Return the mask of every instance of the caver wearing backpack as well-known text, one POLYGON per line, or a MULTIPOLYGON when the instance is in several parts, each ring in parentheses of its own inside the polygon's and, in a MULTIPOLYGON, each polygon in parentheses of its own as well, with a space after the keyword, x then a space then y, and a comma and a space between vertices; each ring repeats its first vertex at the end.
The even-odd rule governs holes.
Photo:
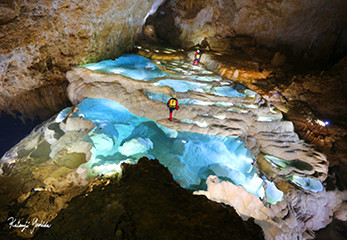
POLYGON ((170 98, 168 102, 167 101, 167 106, 168 106, 170 111, 169 120, 172 121, 172 114, 173 110, 178 110, 179 108, 178 104, 178 100, 176 99, 176 95, 173 96, 175 97, 170 98))

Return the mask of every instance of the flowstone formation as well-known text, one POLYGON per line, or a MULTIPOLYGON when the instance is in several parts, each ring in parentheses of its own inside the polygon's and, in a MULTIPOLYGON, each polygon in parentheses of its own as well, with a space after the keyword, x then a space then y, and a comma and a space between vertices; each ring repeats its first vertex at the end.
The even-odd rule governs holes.
MULTIPOLYGON (((200 67, 193 67, 191 63, 179 59, 180 54, 175 54, 173 50, 167 49, 160 54, 157 49, 150 54, 149 50, 140 49, 140 51, 160 59, 168 59, 170 55, 176 60, 172 61, 158 60, 154 61, 156 65, 141 58, 129 65, 123 63, 121 58, 114 61, 101 62, 94 65, 84 66, 97 72, 116 73, 112 75, 95 73, 82 68, 76 68, 67 75, 70 82, 69 89, 69 96, 72 102, 77 103, 86 97, 105 98, 119 102, 133 113, 153 119, 159 123, 172 129, 224 136, 239 137, 256 158, 257 165, 263 174, 269 177, 269 182, 264 181, 271 187, 271 181, 275 182, 277 187, 284 192, 284 201, 266 208, 256 196, 245 193, 245 199, 249 198, 253 204, 242 206, 232 201, 233 195, 228 194, 233 185, 223 184, 218 185, 224 190, 218 191, 218 195, 213 195, 213 186, 209 181, 217 184, 216 180, 207 180, 210 192, 205 194, 212 199, 230 204, 241 214, 249 214, 262 222, 263 226, 269 239, 275 236, 294 238, 299 235, 308 238, 312 237, 311 231, 320 229, 330 222, 330 217, 342 200, 343 194, 336 190, 327 193, 321 183, 327 178, 328 166, 325 156, 300 140, 294 131, 292 123, 282 120, 282 114, 272 107, 266 104, 257 94, 200 67), (176 121, 168 122, 165 110, 167 100, 175 91, 181 107, 176 117, 176 121), (301 205, 306 198, 313 198, 330 213, 322 216, 320 207, 313 205, 306 207, 301 205), (126 76, 116 75, 125 69, 133 70, 132 79, 126 76), (303 192, 289 183, 293 184, 307 190, 303 192), (306 215, 303 219, 297 219, 297 215, 306 215), (160 72, 158 68, 165 69, 165 73, 160 72), (272 223, 267 226, 266 221, 272 223)), ((265 77, 260 73, 255 72, 250 76, 245 73, 238 77, 265 77)))
MULTIPOLYGON (((327 178, 328 166, 325 156, 299 139, 291 122, 283 120, 281 112, 265 102, 253 91, 211 72, 200 66, 192 66, 190 58, 185 58, 182 52, 176 54, 174 49, 157 49, 153 52, 159 60, 151 60, 136 54, 125 54, 120 58, 74 68, 66 74, 69 81, 68 96, 76 106, 64 110, 41 126, 7 153, 1 160, 4 181, 10 178, 20 186, 20 191, 4 185, 7 198, 5 204, 16 200, 22 207, 17 217, 41 218, 45 221, 52 221, 61 209, 67 206, 71 199, 98 184, 98 178, 121 177, 123 163, 136 164, 141 157, 156 159, 168 169, 177 183, 199 195, 204 195, 213 201, 222 202, 235 208, 236 212, 245 219, 253 217, 262 228, 267 239, 278 239, 313 238, 312 232, 326 226, 331 220, 331 216, 345 197, 340 191, 327 191, 322 183, 327 178), (167 101, 174 92, 177 96, 180 107, 172 122, 168 121, 167 101), (36 205, 32 213, 30 208, 37 198, 45 202, 56 202, 55 207, 42 209, 45 205, 36 205)), ((2 208, 4 217, 13 213, 2 208)), ((261 76, 261 72, 251 76, 261 76)), ((148 53, 152 50, 142 49, 148 53)), ((3 225, 6 220, 3 216, 3 225)))
MULTIPOLYGON (((138 159, 144 156, 152 158, 158 158, 163 165, 167 167, 175 179, 182 187, 194 190, 205 189, 204 185, 208 174, 215 174, 243 186, 252 193, 264 198, 263 180, 256 173, 257 169, 252 165, 252 156, 250 152, 239 139, 212 135, 204 135, 191 132, 182 132, 166 128, 157 124, 152 120, 132 114, 118 103, 105 99, 99 99, 87 98, 75 108, 67 108, 35 130, 2 158, 3 181, 10 180, 20 186, 21 190, 3 187, 4 196, 10 195, 3 207, 3 217, 10 216, 6 219, 2 219, 2 227, 6 228, 6 223, 11 217, 21 219, 26 216, 25 222, 35 219, 51 222, 58 214, 61 209, 67 207, 70 199, 84 192, 88 187, 92 191, 95 184, 101 184, 95 178, 121 177, 122 173, 121 166, 127 163, 137 163, 138 159), (5 205, 17 198, 15 208, 20 210, 15 213, 12 209, 7 213, 5 205)), ((267 196, 276 201, 282 200, 282 195, 272 196, 273 192, 280 192, 274 187, 269 187, 267 196)), ((33 234, 28 230, 21 232, 15 229, 20 237, 29 237, 33 234)))
POLYGON ((155 10, 154 5, 158 7, 155 0, 143 1, 132 0, 120 1, 69 1, 49 0, 21 1, 0 1, 0 69, 1 81, 0 111, 23 114, 26 118, 38 116, 45 119, 69 104, 66 94, 67 82, 65 76, 65 72, 75 65, 119 56, 123 52, 133 45, 137 33, 139 33, 148 13, 155 10))

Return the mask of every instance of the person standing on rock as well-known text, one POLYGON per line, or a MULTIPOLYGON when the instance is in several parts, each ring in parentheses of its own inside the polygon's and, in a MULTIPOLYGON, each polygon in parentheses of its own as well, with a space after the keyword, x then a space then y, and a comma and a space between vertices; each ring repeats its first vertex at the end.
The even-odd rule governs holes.
POLYGON ((194 58, 195 56, 194 62, 193 60, 193 65, 196 66, 198 65, 200 60, 201 56, 200 50, 198 48, 197 53, 196 51, 194 58))
POLYGON ((172 114, 174 110, 178 110, 179 108, 178 104, 178 100, 176 99, 176 95, 173 96, 173 97, 168 100, 167 105, 169 109, 170 113, 169 118, 170 121, 172 121, 172 114))

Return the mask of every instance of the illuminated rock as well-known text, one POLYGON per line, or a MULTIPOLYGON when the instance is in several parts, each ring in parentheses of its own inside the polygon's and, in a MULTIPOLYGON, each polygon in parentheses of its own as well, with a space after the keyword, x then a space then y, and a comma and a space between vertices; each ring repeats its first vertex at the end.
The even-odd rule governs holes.
POLYGON ((236 186, 230 182, 222 181, 220 182, 218 178, 214 176, 210 176, 207 181, 208 190, 195 192, 195 194, 201 195, 205 195, 212 200, 233 206, 238 213, 244 218, 251 217, 255 218, 257 223, 262 227, 265 234, 265 239, 294 239, 302 237, 305 239, 311 239, 310 231, 315 231, 324 227, 330 223, 332 219, 331 217, 334 212, 341 213, 337 210, 342 208, 338 208, 341 203, 346 197, 342 192, 336 191, 313 193, 307 193, 292 189, 284 194, 284 200, 275 204, 265 205, 256 196, 249 193, 240 186, 236 186))
MULTIPOLYGON (((306 210, 301 210, 300 204, 297 204, 297 213, 293 212, 291 207, 283 202, 276 204, 277 200, 282 198, 281 191, 277 190, 277 183, 286 182, 287 186, 283 195, 283 199, 288 199, 288 192, 292 192, 294 188, 286 177, 291 175, 293 179, 305 179, 310 181, 300 185, 300 181, 292 182, 296 187, 319 193, 310 195, 313 199, 319 196, 327 194, 323 189, 321 182, 327 177, 328 165, 325 156, 317 151, 311 146, 304 143, 297 135, 291 122, 282 120, 282 114, 270 105, 258 104, 257 95, 246 91, 242 88, 237 89, 235 84, 219 77, 201 67, 189 68, 189 64, 183 62, 175 64, 157 60, 155 62, 163 69, 170 68, 170 80, 162 80, 159 75, 146 82, 133 80, 117 74, 113 75, 98 74, 81 68, 76 68, 69 72, 67 76, 70 82, 69 91, 69 96, 72 102, 78 103, 86 97, 107 98, 119 102, 128 108, 132 113, 154 119, 159 123, 172 129, 206 134, 236 137, 240 137, 255 157, 257 166, 269 176, 274 182, 267 180, 268 189, 264 192, 274 197, 269 196, 270 207, 264 207, 264 203, 255 196, 246 192, 239 200, 249 195, 250 199, 254 199, 255 206, 252 211, 248 212, 242 207, 237 207, 235 196, 231 195, 224 196, 223 191, 231 191, 218 189, 214 192, 218 197, 214 198, 226 203, 232 202, 239 213, 243 211, 258 216, 261 225, 269 238, 273 236, 281 236, 288 239, 297 236, 309 237, 304 232, 319 228, 319 218, 324 218, 324 224, 328 224, 331 215, 319 215, 314 219, 316 225, 306 224, 307 220, 297 220, 294 214, 304 214, 306 210), (173 115, 178 120, 171 122, 167 122, 166 102, 175 91, 179 100, 180 110, 173 115), (237 96, 219 96, 213 93, 209 84, 213 81, 215 87, 234 87, 234 91, 247 94, 237 96), (296 236, 295 230, 298 226, 302 226, 302 231, 296 236), (271 156, 272 162, 264 159, 264 155, 271 156), (276 223, 276 218, 283 218, 280 223, 276 223), (124 94, 131 94, 131 97, 124 97, 124 94), (308 186, 314 184, 313 188, 308 186)), ((223 178, 229 171, 227 165, 214 165, 209 168, 223 178)), ((336 201, 327 207, 327 212, 332 213, 342 198, 336 197, 336 201)), ((293 194, 297 199, 305 198, 306 195, 301 195, 299 190, 295 190, 293 194)), ((226 189, 229 189, 231 183, 221 182, 227 185, 226 189)), ((206 192, 207 196, 212 199, 214 195, 206 192)), ((140 68, 132 71, 144 71, 140 68)), ((233 172, 233 176, 238 176, 237 172, 233 172)), ((186 174, 191 174, 187 168, 186 174)), ((178 172, 174 169, 173 175, 178 172)), ((238 186, 238 191, 243 188, 238 186)), ((330 196, 336 196, 338 192, 330 196)))
POLYGON ((66 74, 70 83, 67 94, 76 107, 66 109, 40 127, 5 155, 0 161, 5 174, 25 170, 31 172, 49 189, 56 192, 64 192, 67 186, 87 187, 88 179, 105 176, 121 176, 123 163, 136 163, 140 157, 156 158, 169 169, 175 179, 182 187, 199 191, 211 199, 231 205, 245 218, 251 216, 257 219, 269 238, 281 236, 286 239, 301 236, 306 237, 305 233, 323 227, 328 223, 335 208, 343 199, 339 197, 340 192, 326 192, 321 183, 327 177, 327 163, 324 155, 318 152, 298 138, 291 122, 282 120, 282 114, 270 105, 258 104, 256 94, 214 74, 201 67, 190 69, 188 62, 177 66, 178 71, 174 72, 174 64, 156 60, 157 68, 148 68, 149 61, 140 57, 137 65, 136 56, 130 56, 135 62, 129 60, 126 55, 116 61, 118 66, 110 65, 110 61, 87 65, 90 69, 98 65, 98 71, 104 71, 103 67, 110 72, 114 67, 126 69, 127 75, 103 73, 97 73, 82 67, 75 68, 66 74), (174 121, 169 123, 166 102, 174 92, 176 80, 180 91, 176 93, 179 100, 180 109, 174 113, 174 121), (325 205, 326 213, 316 214, 317 209, 312 209, 303 204, 304 199, 316 200, 325 205), (300 214, 307 216, 318 215, 309 219, 295 217, 300 214), (168 64, 171 74, 163 73, 159 68, 164 70, 168 64), (328 205, 324 201, 335 197, 335 201, 330 201, 328 205), (217 93, 212 89, 227 89, 217 93), (128 76, 139 76, 138 81, 128 76), (150 75, 142 74, 152 69, 150 75), (29 165, 28 158, 34 163, 29 165), (258 169, 263 172, 261 178, 258 169), (219 182, 218 178, 226 181, 219 182), (207 178, 207 192, 205 183, 207 178))
MULTIPOLYGON (((86 97, 107 98, 121 103, 133 113, 153 119, 164 125, 177 130, 181 130, 235 137, 240 137, 245 140, 253 154, 257 156, 260 152, 281 158, 285 161, 298 162, 305 162, 311 168, 295 168, 295 172, 300 170, 303 174, 316 175, 321 182, 326 178, 328 168, 326 159, 324 155, 315 151, 312 147, 303 143, 298 137, 291 122, 282 120, 282 115, 270 106, 260 106, 256 103, 255 94, 248 97, 245 93, 245 89, 229 81, 225 81, 201 67, 190 69, 188 64, 182 61, 169 62, 156 60, 157 64, 164 69, 168 66, 171 75, 170 80, 162 80, 163 73, 154 71, 149 80, 146 76, 146 82, 134 80, 118 74, 112 75, 98 74, 82 68, 77 68, 68 72, 67 77, 70 81, 69 92, 70 101, 77 103, 86 97), (179 90, 177 94, 181 108, 176 115, 184 124, 164 121, 167 117, 166 108, 166 103, 175 90, 179 90), (221 97, 213 89, 228 89, 221 97), (213 81, 215 85, 211 88, 209 81, 213 81), (130 93, 132 97, 125 97, 130 93), (207 95, 198 94, 202 92, 207 95)), ((128 68, 133 76, 141 76, 147 64, 137 65, 132 62, 128 68)), ((98 72, 108 72, 112 71, 108 62, 103 62, 93 65, 89 63, 88 68, 98 66, 98 72)), ((129 63, 126 57, 130 59, 136 59, 140 62, 146 62, 142 58, 131 55, 126 55, 117 61, 118 65, 125 65, 129 63)), ((288 175, 292 173, 293 168, 279 168, 278 175, 288 175)))

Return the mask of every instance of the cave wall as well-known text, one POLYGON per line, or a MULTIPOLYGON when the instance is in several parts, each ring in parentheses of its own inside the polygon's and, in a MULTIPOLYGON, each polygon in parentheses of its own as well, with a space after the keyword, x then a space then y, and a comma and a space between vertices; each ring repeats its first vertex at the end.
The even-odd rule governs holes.
POLYGON ((14 114, 16 112, 31 118, 38 116, 44 118, 49 116, 69 103, 66 93, 67 82, 64 73, 73 66, 77 65, 116 57, 133 45, 136 35, 140 31, 147 13, 151 10, 154 0, 141 1, 137 0, 115 0, 111 1, 99 0, 91 1, 63 0, 35 0, 31 1, 11 0, 0 0, 0 111, 14 114))
MULTIPOLYGON (((117 57, 134 43, 136 37, 153 5, 158 6, 163 0, 150 0, 110 1, 98 0, 90 2, 84 0, 80 1, 42 0, 27 1, 21 0, 0 0, 0 110, 10 113, 18 112, 27 117, 39 116, 44 117, 69 104, 66 94, 66 83, 65 72, 75 65, 117 57), (43 106, 42 101, 50 102, 48 106, 43 106), (52 91, 55 99, 50 100, 52 91), (24 103, 29 98, 30 104, 24 103)), ((147 22, 155 26, 155 31, 162 41, 178 46, 189 47, 200 42, 204 36, 208 38, 212 48, 224 51, 231 47, 255 46, 264 45, 271 47, 285 47, 309 58, 321 58, 326 61, 346 53, 347 37, 345 25, 347 4, 344 0, 291 1, 269 0, 265 1, 233 0, 221 0, 217 1, 207 0, 198 1, 186 0, 167 0, 147 22)))
POLYGON ((195 45, 207 36, 213 49, 224 51, 231 47, 241 47, 245 45, 250 47, 259 46, 264 46, 272 48, 279 48, 303 56, 308 59, 314 59, 320 61, 329 61, 335 58, 340 58, 346 53, 347 45, 346 16, 347 2, 343 0, 318 0, 314 1, 304 0, 291 0, 287 1, 279 0, 206 0, 199 1, 189 0, 176 1, 168 0, 165 5, 161 6, 153 19, 149 19, 148 24, 155 26, 157 35, 174 46, 180 43, 182 47, 190 47, 195 45), (164 33, 169 27, 173 17, 177 30, 164 33), (174 32, 179 36, 173 36, 174 32), (171 14, 170 8, 174 9, 171 14))

